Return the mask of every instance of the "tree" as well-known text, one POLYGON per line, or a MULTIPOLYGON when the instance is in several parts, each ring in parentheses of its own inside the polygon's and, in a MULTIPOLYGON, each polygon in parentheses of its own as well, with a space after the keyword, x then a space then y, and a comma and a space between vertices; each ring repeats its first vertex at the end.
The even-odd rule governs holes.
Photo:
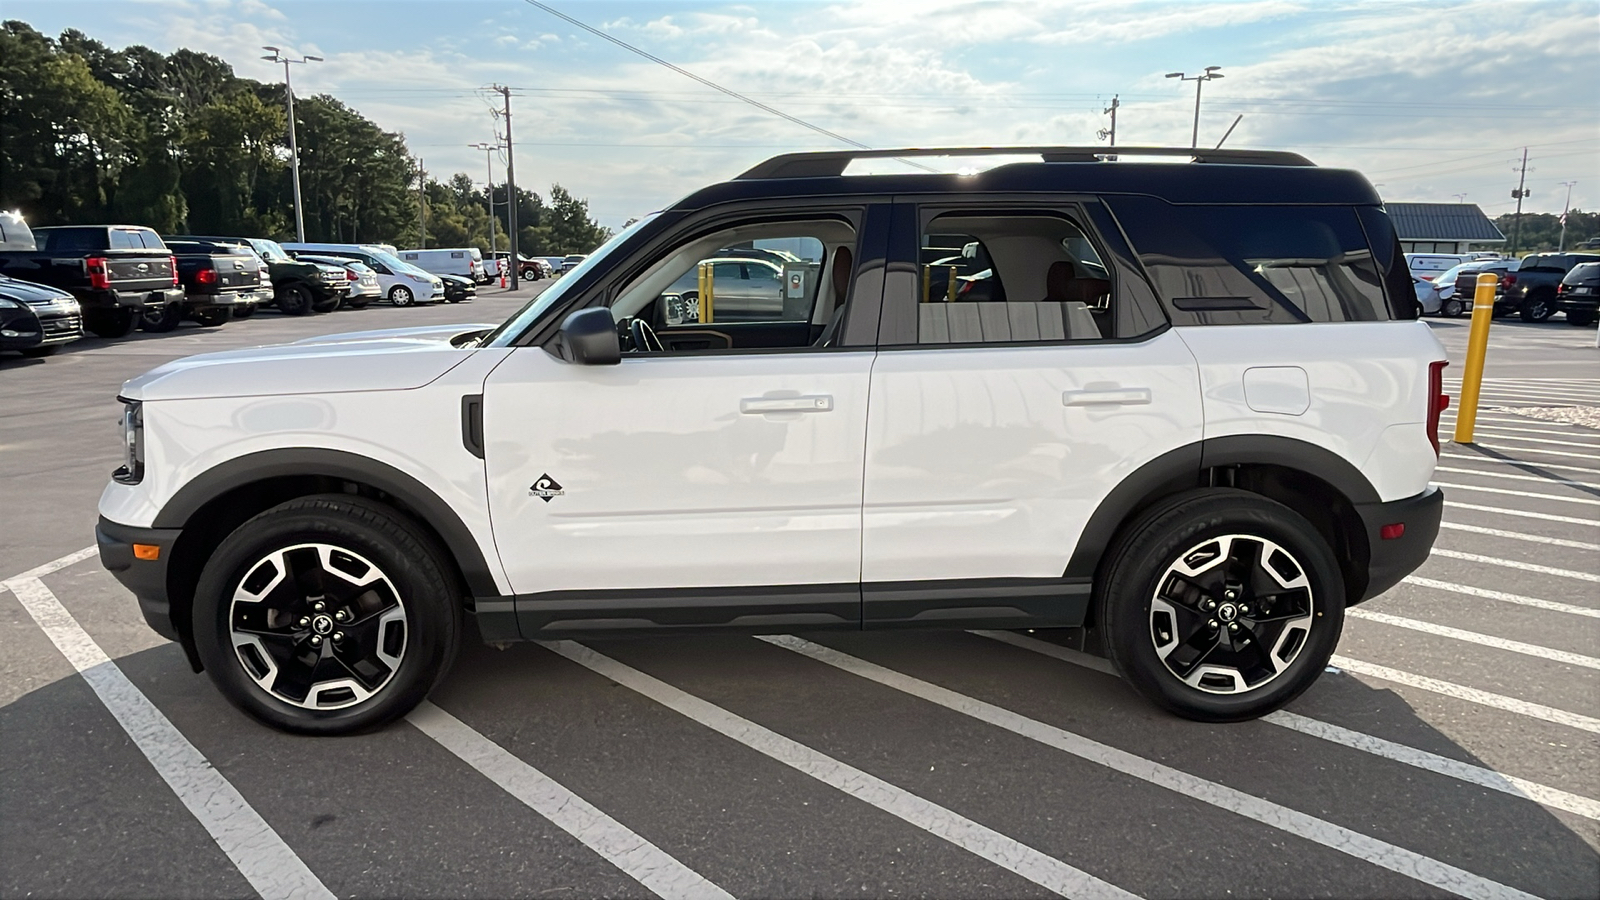
MULTIPOLYGON (((1559 245, 1561 230, 1559 214, 1537 213, 1524 213, 1522 217, 1520 237, 1516 251, 1519 256, 1534 252, 1556 250, 1559 245)), ((1568 211, 1566 239, 1566 249, 1571 250, 1578 243, 1587 239, 1600 237, 1600 212, 1587 212, 1574 209, 1568 211)), ((1508 237, 1514 233, 1516 213, 1507 213, 1495 219, 1495 223, 1508 237)), ((1512 249, 1508 242, 1505 248, 1508 252, 1512 249)))

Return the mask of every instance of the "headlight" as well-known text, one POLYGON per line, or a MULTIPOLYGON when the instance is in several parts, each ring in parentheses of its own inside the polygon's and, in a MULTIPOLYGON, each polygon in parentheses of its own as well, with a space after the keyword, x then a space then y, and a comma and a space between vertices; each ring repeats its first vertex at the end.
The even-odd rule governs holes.
POLYGON ((142 480, 144 459, 143 436, 142 403, 138 401, 123 400, 122 432, 124 449, 124 464, 113 472, 113 480, 123 484, 137 484, 142 480))
POLYGON ((0 309, 11 309, 22 308, 24 304, 8 298, 0 297, 0 309))

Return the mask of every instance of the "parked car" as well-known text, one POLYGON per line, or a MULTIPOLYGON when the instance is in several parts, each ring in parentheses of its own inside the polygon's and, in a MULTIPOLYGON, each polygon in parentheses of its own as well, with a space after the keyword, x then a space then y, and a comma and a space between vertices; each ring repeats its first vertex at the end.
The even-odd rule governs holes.
POLYGON ((438 275, 456 275, 472 279, 475 283, 488 281, 487 271, 484 267, 481 251, 475 247, 402 250, 397 254, 401 260, 425 271, 438 275))
POLYGON ((290 315, 309 315, 316 311, 337 308, 340 300, 340 282, 330 282, 330 272, 314 264, 293 259, 278 242, 262 238, 182 235, 174 235, 171 239, 226 243, 250 248, 266 263, 273 292, 273 303, 282 313, 290 315))
POLYGON ((83 334, 80 304, 71 294, 60 289, 0 275, 0 347, 19 351, 28 356, 49 356, 62 345, 80 339, 83 334), (34 318, 32 323, 17 309, 19 304, 34 318))
MULTIPOLYGON (((1423 315, 1440 315, 1443 303, 1440 288, 1434 282, 1414 274, 1411 277, 1417 302, 1423 315)), ((1460 316, 1459 304, 1455 305, 1455 316, 1460 316)))
POLYGON ((0 274, 54 287, 68 292, 79 301, 84 327, 102 338, 124 337, 137 328, 146 310, 160 310, 183 300, 173 255, 153 230, 138 226, 110 225, 42 227, 31 231, 20 215, 7 213, 0 217, 5 246, 16 248, 0 251, 0 274))
POLYGON ((350 291, 343 301, 343 305, 353 309, 363 309, 374 300, 382 297, 383 293, 376 271, 358 259, 310 254, 301 252, 294 255, 296 259, 324 265, 341 267, 347 272, 349 279, 350 291))
POLYGON ((771 321, 781 312, 784 302, 783 267, 765 259, 745 258, 722 258, 720 249, 717 256, 699 262, 665 290, 662 297, 665 321, 670 324, 752 321, 771 321), (713 318, 706 318, 700 291, 702 266, 709 266, 713 300, 713 318))
POLYGON ((1557 310, 1565 313, 1566 322, 1573 325, 1586 326, 1596 322, 1597 309, 1600 305, 1600 262, 1583 262, 1575 265, 1564 276, 1558 288, 1557 310))
POLYGON ((1517 271, 1520 265, 1520 260, 1497 257, 1476 260, 1443 273, 1434 280, 1441 297, 1444 315, 1453 317, 1472 310, 1475 302, 1477 276, 1485 273, 1494 274, 1503 282, 1508 275, 1517 271))
POLYGON ((142 326, 146 331, 169 331, 177 327, 179 320, 186 316, 208 327, 220 326, 230 320, 238 307, 247 303, 254 304, 266 299, 270 286, 262 286, 260 258, 251 250, 235 244, 207 241, 190 241, 174 239, 165 242, 177 257, 179 277, 187 295, 182 306, 167 307, 161 316, 153 320, 148 314, 142 326))
POLYGON ((355 259, 372 268, 377 275, 383 296, 396 306, 404 306, 444 300, 444 286, 440 278, 401 260, 378 245, 323 243, 293 243, 285 245, 291 252, 355 259))
MULTIPOLYGON (((534 281, 553 276, 555 270, 548 258, 519 256, 519 264, 518 275, 520 279, 534 281)), ((503 264, 510 259, 510 251, 499 251, 495 255, 503 264)))
POLYGON ((1447 270, 1461 264, 1471 262, 1475 259, 1474 254, 1406 253, 1405 258, 1408 269, 1412 275, 1432 280, 1447 270))
POLYGON ((337 335, 175 361, 122 386, 124 460, 101 497, 97 540, 103 564, 136 595, 145 617, 246 713, 279 729, 325 735, 368 729, 404 716, 439 683, 472 617, 487 642, 659 631, 1093 626, 1115 670, 1156 705, 1192 719, 1235 722, 1280 709, 1316 681, 1336 648, 1346 608, 1387 591, 1430 556, 1444 502, 1433 476, 1447 354, 1418 314, 1396 234, 1375 190, 1359 172, 1316 168, 1295 153, 1174 149, 1195 163, 1103 162, 1104 147, 1045 149, 1041 159, 968 174, 842 175, 861 156, 978 155, 996 150, 841 151, 780 156, 631 224, 504 323, 337 335), (764 321, 667 324, 659 298, 717 248, 754 240, 809 242, 819 277, 785 279, 785 304, 764 321), (915 273, 923 234, 960 232, 987 249, 1007 300, 923 302, 915 273))
POLYGON ((444 298, 447 302, 456 303, 471 301, 476 298, 477 285, 475 280, 464 276, 446 274, 436 276, 441 279, 444 292, 444 298))
POLYGON ((1600 253, 1568 251, 1531 254, 1522 258, 1518 270, 1502 279, 1495 301, 1495 315, 1503 315, 1515 312, 1526 322, 1543 322, 1557 311, 1557 289, 1567 272, 1579 263, 1600 262, 1600 253))
POLYGON ((586 258, 587 254, 571 254, 562 258, 560 265, 557 271, 561 274, 565 274, 580 264, 586 258))

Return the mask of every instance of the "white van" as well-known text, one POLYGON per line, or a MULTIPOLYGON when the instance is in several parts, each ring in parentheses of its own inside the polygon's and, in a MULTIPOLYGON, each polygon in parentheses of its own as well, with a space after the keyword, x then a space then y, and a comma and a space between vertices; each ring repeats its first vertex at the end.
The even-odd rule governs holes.
POLYGON ((1437 276, 1448 270, 1464 263, 1473 262, 1474 254, 1408 253, 1404 254, 1411 275, 1422 278, 1431 282, 1437 276))
POLYGON ((486 283, 490 280, 480 251, 477 247, 404 250, 397 254, 402 260, 432 273, 458 275, 470 278, 477 283, 486 283))
POLYGON ((329 255, 356 259, 375 270, 384 297, 398 307, 444 300, 443 282, 437 276, 401 259, 382 248, 386 245, 330 243, 286 243, 281 246, 292 254, 301 253, 329 255))

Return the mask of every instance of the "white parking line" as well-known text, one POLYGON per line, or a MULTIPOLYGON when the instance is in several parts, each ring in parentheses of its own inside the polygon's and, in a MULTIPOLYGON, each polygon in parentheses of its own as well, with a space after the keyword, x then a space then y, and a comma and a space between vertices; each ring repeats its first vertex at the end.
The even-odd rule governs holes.
MULTIPOLYGON (((1377 756, 1480 786, 1516 796, 1592 819, 1600 820, 1600 801, 1486 768, 1466 763, 1416 748, 1280 709, 1258 720, 1287 728, 1377 756)), ((1076 665, 1115 676, 1109 661, 1045 641, 1009 632, 973 631, 972 633, 1076 665)))
POLYGON ((548 649, 752 749, 1065 897, 1133 899, 1137 896, 967 818, 721 708, 573 641, 539 642, 548 649))
POLYGON ((1499 458, 1478 453, 1468 453, 1453 449, 1453 446, 1448 443, 1444 445, 1447 454, 1453 459, 1544 469, 1556 469, 1600 475, 1600 468, 1579 466, 1541 461, 1536 463, 1532 463, 1520 460, 1499 458))
POLYGON ((1441 487, 1485 493, 1490 493, 1564 502, 1588 505, 1600 506, 1600 499, 1591 498, 1569 497, 1533 492, 1445 482, 1434 482, 1441 487))
MULTIPOLYGON (((1593 461, 1597 459, 1597 452, 1581 453, 1566 451, 1551 450, 1539 447, 1515 447, 1505 446, 1502 442, 1515 439, 1507 437, 1491 436, 1494 440, 1490 441, 1481 440, 1473 442, 1472 446, 1482 447, 1499 452, 1523 454, 1534 453, 1554 456, 1584 459, 1593 461)), ((1523 459, 1512 460, 1527 465, 1539 465, 1539 461, 1531 461, 1523 459)))
POLYGON ((1441 521, 1440 528, 1456 530, 1504 538, 1577 549, 1590 550, 1600 552, 1600 544, 1509 531, 1498 529, 1441 521))
MULTIPOLYGON (((1596 618, 1600 618, 1600 609, 1591 608, 1525 596, 1416 576, 1405 576, 1404 583, 1471 596, 1511 603, 1540 609, 1596 618)), ((1434 552, 1439 552, 1436 547, 1434 552)))
POLYGON ((1600 658, 1555 649, 1424 621, 1354 607, 1346 610, 1346 617, 1361 619, 1493 648, 1591 669, 1600 670, 1600 658))
MULTIPOLYGON (((1592 450, 1596 448, 1595 444, 1586 443, 1582 441, 1562 440, 1543 438, 1525 437, 1519 434, 1514 435, 1507 433, 1503 434, 1495 433, 1492 426, 1484 426, 1476 429, 1477 432, 1484 432, 1483 436, 1495 442, 1508 442, 1543 444, 1559 446, 1584 447, 1592 450)), ((1474 443, 1485 444, 1486 440, 1479 440, 1474 443)), ((1552 452, 1542 450, 1538 452, 1552 452)), ((1531 450, 1536 448, 1527 448, 1531 450)))
POLYGON ((1431 551, 1431 555, 1478 563, 1498 566, 1566 578, 1600 583, 1600 574, 1540 565, 1435 547, 1431 551))
POLYGON ((0 592, 9 589, 9 582, 25 579, 42 577, 60 570, 96 555, 97 547, 91 546, 67 555, 24 572, 5 582, 0 582, 0 592))
POLYGON ((1568 486, 1600 488, 1600 482, 1588 482, 1575 480, 1551 478, 1536 475, 1518 474, 1496 471, 1440 466, 1435 466, 1435 472, 1445 472, 1455 474, 1467 474, 1476 476, 1508 480, 1527 481, 1568 486))
POLYGON ((759 639, 866 679, 919 698, 1088 761, 1255 821, 1461 896, 1476 898, 1533 897, 1506 885, 1353 830, 1139 756, 982 701, 823 646, 791 636, 768 636, 759 639))
MULTIPOLYGON (((1479 417, 1475 426, 1476 430, 1490 430, 1496 432, 1514 432, 1520 434, 1537 434, 1584 439, 1600 439, 1600 433, 1587 434, 1580 432, 1576 433, 1545 428, 1532 428, 1500 423, 1508 420, 1501 419, 1491 420, 1486 417, 1479 417)), ((1520 418, 1513 421, 1524 423, 1535 421, 1524 418, 1520 418)), ((1448 423, 1441 419, 1441 430, 1448 424, 1453 426, 1453 421, 1448 423)))
POLYGON ((1448 500, 1445 505, 1448 512, 1451 508, 1486 512, 1572 524, 1593 526, 1600 527, 1600 521, 1521 510, 1464 503, 1448 500))
POLYGON ((5 583, 42 630, 80 674, 152 766, 262 898, 329 898, 335 897, 261 816, 128 678, 37 577, 17 577, 5 583))
POLYGON ((1330 661, 1332 665, 1351 672, 1532 718, 1600 735, 1600 719, 1404 671, 1335 654, 1330 661))
POLYGON ((410 723, 511 795, 585 845, 663 900, 693 900, 697 898, 733 898, 730 894, 666 852, 434 704, 424 701, 407 718, 410 723))

